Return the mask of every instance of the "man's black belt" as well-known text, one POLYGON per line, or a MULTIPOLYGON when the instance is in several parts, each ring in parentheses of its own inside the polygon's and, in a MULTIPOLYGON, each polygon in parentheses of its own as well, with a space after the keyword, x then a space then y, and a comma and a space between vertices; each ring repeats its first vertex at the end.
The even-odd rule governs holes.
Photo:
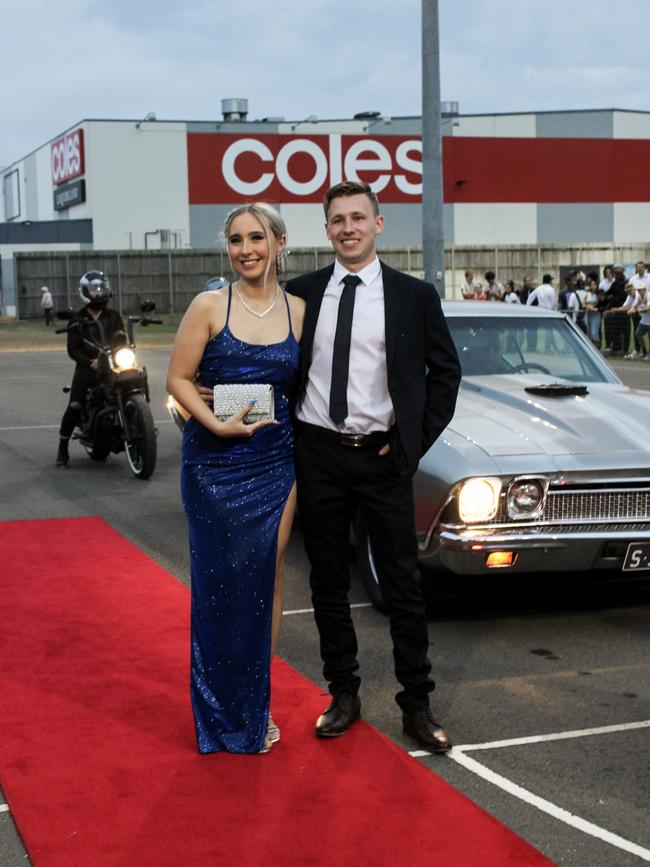
POLYGON ((297 425, 299 430, 303 430, 313 437, 318 438, 352 448, 366 448, 386 444, 389 439, 391 431, 374 431, 367 434, 345 433, 314 425, 298 420, 297 425))

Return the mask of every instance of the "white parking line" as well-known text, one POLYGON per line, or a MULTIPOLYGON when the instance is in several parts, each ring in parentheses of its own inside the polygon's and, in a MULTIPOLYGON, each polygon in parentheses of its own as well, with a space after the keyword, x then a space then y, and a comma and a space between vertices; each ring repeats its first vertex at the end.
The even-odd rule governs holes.
POLYGON ((519 738, 475 744, 461 745, 455 748, 464 752, 490 749, 568 739, 646 728, 650 727, 650 720, 637 722, 562 732, 519 738))
POLYGON ((29 430, 52 429, 58 429, 60 426, 60 424, 52 424, 48 425, 43 425, 21 426, 0 427, 0 432, 9 431, 25 431, 29 430))
MULTIPOLYGON (((535 794, 488 768, 466 754, 468 752, 555 741, 627 731, 637 730, 650 727, 650 720, 631 723, 598 727, 476 744, 461 745, 453 748, 446 756, 496 786, 553 817, 581 831, 640 858, 650 863, 650 850, 609 831, 570 812, 535 794)), ((416 758, 432 755, 427 751, 415 750, 408 753, 416 758)))
POLYGON ((560 821, 613 846, 637 856, 646 862, 650 862, 650 850, 617 835, 559 807, 547 800, 538 796, 498 774, 494 772, 456 748, 451 750, 447 755, 461 765, 480 776, 489 782, 560 821))
MULTIPOLYGON (((0 432, 23 431, 35 430, 56 429, 60 428, 60 424, 50 424, 48 425, 15 426, 0 427, 0 432)), ((173 423, 171 419, 155 419, 153 423, 157 425, 173 423)))
MULTIPOLYGON (((311 608, 303 608, 305 609, 300 609, 284 611, 282 612, 283 616, 313 613, 315 609, 311 608)), ((350 605, 350 609, 372 607, 372 603, 356 603, 350 605)))
POLYGON ((9 808, 8 804, 0 804, 0 813, 5 812, 9 812, 9 808))

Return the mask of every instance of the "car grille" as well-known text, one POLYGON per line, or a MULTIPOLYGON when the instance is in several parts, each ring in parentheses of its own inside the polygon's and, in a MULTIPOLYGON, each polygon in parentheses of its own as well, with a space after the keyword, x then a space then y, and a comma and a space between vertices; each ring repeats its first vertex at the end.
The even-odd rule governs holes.
POLYGON ((611 524, 645 521, 650 521, 650 487, 627 487, 622 489, 550 489, 548 493, 543 516, 530 522, 512 520, 507 514, 505 496, 502 496, 497 514, 486 526, 521 526, 527 524, 544 525, 591 524, 611 524))

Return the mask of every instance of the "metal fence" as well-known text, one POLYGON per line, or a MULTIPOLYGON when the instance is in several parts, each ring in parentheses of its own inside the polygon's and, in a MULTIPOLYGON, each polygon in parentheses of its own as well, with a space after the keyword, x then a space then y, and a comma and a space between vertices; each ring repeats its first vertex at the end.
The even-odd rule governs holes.
MULTIPOLYGON (((231 276, 228 260, 224 250, 206 249, 161 251, 99 251, 19 253, 15 255, 18 318, 26 319, 40 316, 41 287, 46 284, 52 293, 56 309, 79 306, 78 282, 81 275, 91 269, 103 270, 110 278, 113 288, 113 305, 123 313, 134 312, 145 299, 155 301, 158 312, 173 317, 181 315, 208 278, 219 275, 231 276)), ((460 297, 459 288, 465 270, 472 269, 480 280, 488 269, 494 271, 500 281, 512 278, 519 286, 527 276, 541 283, 542 273, 552 273, 557 279, 563 269, 578 266, 586 270, 612 263, 630 263, 650 257, 650 244, 619 246, 590 244, 575 246, 450 247, 446 251, 446 297, 460 297)), ((292 250, 286 261, 288 278, 326 266, 332 261, 331 247, 292 250)), ((380 248, 380 256, 387 264, 420 277, 423 273, 422 249, 415 247, 380 248)))

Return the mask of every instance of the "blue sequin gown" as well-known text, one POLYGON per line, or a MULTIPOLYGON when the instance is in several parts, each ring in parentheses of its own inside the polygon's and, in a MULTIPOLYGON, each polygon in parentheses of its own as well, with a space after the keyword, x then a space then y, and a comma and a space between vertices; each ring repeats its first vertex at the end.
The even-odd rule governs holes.
POLYGON ((217 383, 269 383, 274 385, 276 425, 268 425, 247 438, 218 438, 192 418, 185 427, 182 452, 181 491, 189 529, 191 568, 191 696, 199 752, 253 753, 263 748, 269 711, 272 613, 278 528, 281 516, 294 482, 293 437, 289 406, 282 389, 298 368, 299 348, 292 329, 288 303, 289 334, 283 342, 265 345, 248 344, 234 337, 228 325, 232 296, 230 287, 225 328, 207 343, 199 368, 201 384, 210 387, 217 383))

